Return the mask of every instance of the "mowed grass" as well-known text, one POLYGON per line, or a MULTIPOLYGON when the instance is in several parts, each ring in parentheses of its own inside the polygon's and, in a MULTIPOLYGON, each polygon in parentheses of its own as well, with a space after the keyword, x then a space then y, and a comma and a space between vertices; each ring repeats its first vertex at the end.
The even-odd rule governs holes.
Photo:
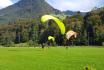
POLYGON ((47 48, 43 49, 39 48, 0 48, 0 70, 83 70, 84 67, 88 65, 89 66, 94 67, 92 68, 96 68, 96 70, 104 70, 104 48, 87 48, 89 47, 83 48, 78 47, 70 48, 66 49, 61 47, 62 48, 57 48, 53 47, 55 48, 47 48))

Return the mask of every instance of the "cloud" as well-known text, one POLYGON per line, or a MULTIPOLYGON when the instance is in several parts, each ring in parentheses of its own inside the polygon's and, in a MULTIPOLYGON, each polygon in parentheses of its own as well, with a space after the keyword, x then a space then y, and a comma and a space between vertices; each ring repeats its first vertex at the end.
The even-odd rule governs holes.
POLYGON ((99 4, 103 3, 104 5, 104 1, 102 0, 46 0, 47 2, 55 8, 60 10, 63 11, 67 10, 78 11, 86 12, 89 11, 95 7, 97 7, 102 6, 99 4))
POLYGON ((1 9, 13 4, 11 0, 1 0, 0 3, 0 9, 1 9))

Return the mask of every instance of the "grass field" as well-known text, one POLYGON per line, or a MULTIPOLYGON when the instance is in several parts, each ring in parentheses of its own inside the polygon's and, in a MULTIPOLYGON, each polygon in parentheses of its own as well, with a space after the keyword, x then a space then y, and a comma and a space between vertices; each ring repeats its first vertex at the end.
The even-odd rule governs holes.
POLYGON ((96 68, 96 70, 104 70, 104 48, 87 48, 89 47, 83 48, 76 48, 78 47, 70 48, 66 49, 61 47, 62 48, 47 48, 43 49, 39 48, 0 48, 0 70, 83 70, 84 67, 88 65, 94 68, 96 68))

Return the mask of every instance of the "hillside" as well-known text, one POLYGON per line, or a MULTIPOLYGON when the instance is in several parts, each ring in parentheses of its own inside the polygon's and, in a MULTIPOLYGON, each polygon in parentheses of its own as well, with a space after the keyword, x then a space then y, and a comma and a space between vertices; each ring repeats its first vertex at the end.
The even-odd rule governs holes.
POLYGON ((60 13, 60 11, 55 9, 48 4, 45 0, 21 0, 17 3, 15 3, 15 4, 1 10, 0 11, 0 23, 6 23, 12 21, 14 21, 18 19, 22 19, 33 18, 38 18, 36 17, 40 16, 44 14, 48 14, 52 13, 55 14, 60 13))
MULTIPOLYGON (((74 11, 66 10, 68 11, 63 11, 63 13, 65 13, 67 15, 72 16, 78 14, 76 13, 80 11, 74 11)), ((82 16, 85 16, 87 12, 80 12, 82 16)))

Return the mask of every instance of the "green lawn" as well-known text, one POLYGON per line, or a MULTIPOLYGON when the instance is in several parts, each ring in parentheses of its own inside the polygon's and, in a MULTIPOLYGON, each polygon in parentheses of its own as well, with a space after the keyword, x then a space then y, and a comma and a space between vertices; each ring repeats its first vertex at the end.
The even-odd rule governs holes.
POLYGON ((79 48, 73 47, 75 48, 68 48, 67 50, 64 48, 47 48, 43 49, 39 48, 0 48, 0 70, 83 70, 84 67, 88 65, 94 67, 92 68, 96 68, 96 70, 104 70, 104 48, 87 48, 89 47, 83 48, 79 48))

